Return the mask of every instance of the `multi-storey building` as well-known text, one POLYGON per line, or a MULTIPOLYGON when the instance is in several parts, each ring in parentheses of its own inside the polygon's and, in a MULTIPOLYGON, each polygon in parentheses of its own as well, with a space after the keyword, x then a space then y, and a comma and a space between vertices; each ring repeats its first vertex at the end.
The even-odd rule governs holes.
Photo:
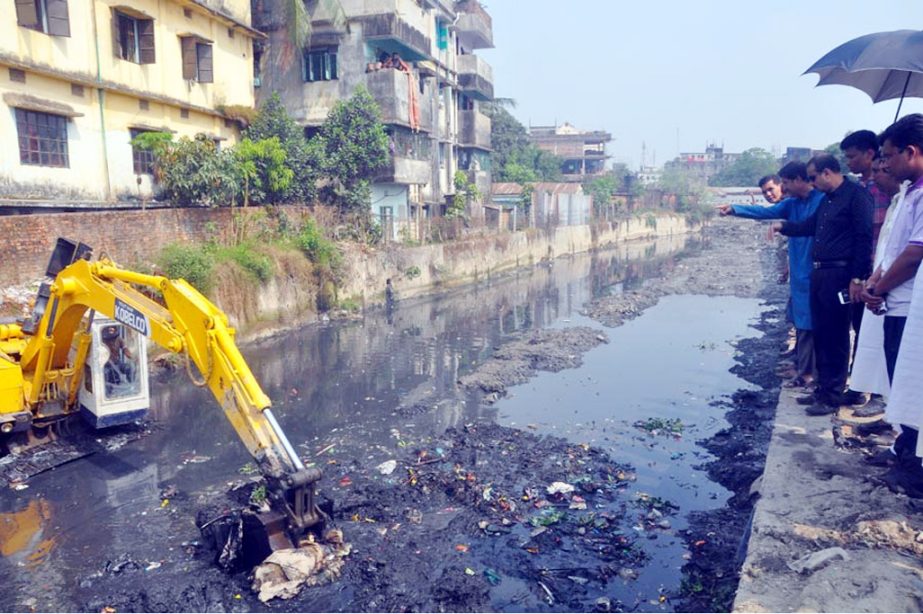
POLYGON ((719 173, 731 165, 740 157, 741 153, 726 153, 722 147, 710 143, 704 152, 682 152, 673 160, 666 163, 664 169, 678 168, 704 183, 712 176, 719 173))
POLYGON ((438 214, 446 207, 446 198, 454 194, 454 176, 459 169, 487 195, 490 184, 490 120, 479 108, 482 102, 493 98, 493 76, 489 65, 472 51, 493 46, 490 17, 476 0, 452 3, 448 0, 340 0, 336 3, 311 3, 311 37, 304 49, 295 49, 284 9, 271 0, 254 0, 254 26, 267 34, 269 40, 258 51, 258 101, 277 93, 288 111, 309 135, 321 126, 336 103, 352 95, 363 85, 377 102, 390 139, 391 158, 387 168, 373 181, 371 211, 381 220, 385 238, 397 238, 402 229, 410 229, 425 216, 438 214))
POLYGON ((132 137, 146 131, 167 131, 179 136, 203 133, 218 141, 236 141, 240 127, 223 112, 227 107, 253 107, 253 41, 264 36, 251 26, 249 0, 4 0, 0 13, 0 132, 5 146, 0 151, 0 199, 99 202, 150 197, 152 184, 150 155, 131 146, 132 137))
POLYGON ((790 162, 797 161, 807 163, 813 156, 824 153, 824 150, 818 150, 807 147, 787 147, 785 153, 781 159, 781 164, 784 165, 790 162))
POLYGON ((566 122, 559 126, 537 126, 529 128, 529 139, 534 145, 563 159, 561 170, 565 181, 579 182, 605 173, 605 164, 608 157, 605 148, 606 144, 612 140, 611 134, 604 131, 581 131, 566 122))

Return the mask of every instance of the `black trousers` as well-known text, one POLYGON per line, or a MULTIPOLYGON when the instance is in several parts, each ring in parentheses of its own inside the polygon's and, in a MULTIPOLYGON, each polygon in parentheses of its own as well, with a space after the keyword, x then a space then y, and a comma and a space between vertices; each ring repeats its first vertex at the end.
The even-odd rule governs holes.
POLYGON ((810 294, 810 302, 814 335, 816 365, 818 376, 817 396, 832 402, 838 402, 845 388, 849 365, 850 351, 850 340, 849 335, 852 311, 851 305, 840 304, 837 294, 841 291, 848 290, 850 279, 849 272, 846 267, 817 268, 812 272, 810 294))

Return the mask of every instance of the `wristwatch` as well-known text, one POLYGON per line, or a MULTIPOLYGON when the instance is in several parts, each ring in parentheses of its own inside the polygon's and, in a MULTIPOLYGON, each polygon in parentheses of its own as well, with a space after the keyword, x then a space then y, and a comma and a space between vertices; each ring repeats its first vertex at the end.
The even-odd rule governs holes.
POLYGON ((852 284, 856 284, 860 285, 864 284, 864 280, 863 280, 859 278, 852 278, 851 281, 852 284))

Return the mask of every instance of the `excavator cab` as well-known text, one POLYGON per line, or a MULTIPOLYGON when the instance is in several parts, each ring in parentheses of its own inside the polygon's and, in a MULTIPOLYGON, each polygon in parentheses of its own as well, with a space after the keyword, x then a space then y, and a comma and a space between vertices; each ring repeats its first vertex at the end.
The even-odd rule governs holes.
POLYGON ((96 318, 90 326, 91 343, 78 396, 81 416, 95 428, 103 428, 130 423, 145 416, 150 405, 148 364, 146 359, 147 339, 133 329, 112 319, 96 318))

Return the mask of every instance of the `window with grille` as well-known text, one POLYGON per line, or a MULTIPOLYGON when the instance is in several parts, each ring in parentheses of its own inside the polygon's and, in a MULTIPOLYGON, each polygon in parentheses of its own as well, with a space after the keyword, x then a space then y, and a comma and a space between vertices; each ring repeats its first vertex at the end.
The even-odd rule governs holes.
MULTIPOLYGON (((135 174, 145 174, 154 175, 154 155, 152 151, 146 149, 142 149, 132 144, 133 169, 135 174)), ((140 135, 152 131, 132 128, 129 133, 132 141, 140 135)))
POLYGON ((18 25, 24 27, 32 29, 54 36, 70 36, 69 18, 67 0, 15 0, 15 5, 18 25))
POLYGON ((116 57, 139 64, 150 64, 155 62, 154 29, 154 19, 145 19, 131 16, 120 11, 113 11, 114 49, 116 57))
POLYGON ((201 83, 213 83, 213 61, 212 44, 193 36, 181 37, 183 72, 183 78, 197 81, 201 83))
POLYGON ((59 167, 69 167, 67 132, 67 118, 63 116, 22 109, 16 109, 16 116, 21 164, 59 167))
POLYGON ((303 73, 304 81, 308 82, 334 80, 338 79, 337 72, 337 47, 325 47, 305 50, 303 58, 303 73))

